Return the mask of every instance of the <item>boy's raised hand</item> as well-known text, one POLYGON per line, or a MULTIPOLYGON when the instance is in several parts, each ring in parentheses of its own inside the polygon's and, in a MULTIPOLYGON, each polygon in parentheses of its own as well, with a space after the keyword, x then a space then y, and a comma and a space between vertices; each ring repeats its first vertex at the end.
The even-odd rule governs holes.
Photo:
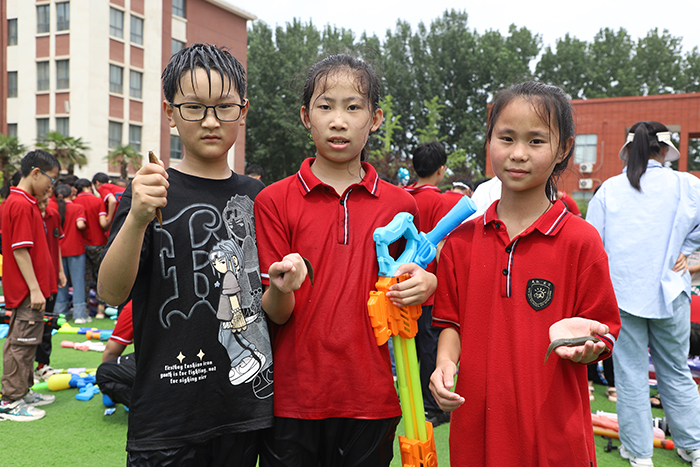
MULTIPOLYGON (((564 339, 607 334, 609 330, 608 326, 597 321, 579 317, 573 317, 560 320, 552 325, 549 329, 550 342, 560 339, 564 339)), ((597 360, 600 355, 608 349, 603 340, 596 343, 589 341, 584 344, 571 347, 565 346, 561 346, 554 349, 554 352, 561 358, 584 364, 587 364, 597 360)))
POLYGON ((437 285, 437 279, 435 275, 426 271, 415 263, 406 263, 399 266, 394 276, 399 276, 403 274, 409 274, 410 278, 400 283, 392 285, 386 296, 391 300, 393 304, 400 307, 404 306, 419 305, 423 303, 435 292, 437 285))
POLYGON ((289 293, 299 289, 307 276, 308 270, 302 256, 297 253, 292 253, 287 255, 280 261, 271 264, 268 271, 270 280, 270 284, 277 288, 282 293, 289 293))
POLYGON ((129 213, 140 225, 144 227, 153 220, 156 214, 156 209, 165 207, 167 203, 167 188, 169 187, 168 176, 161 160, 158 164, 152 163, 145 164, 136 174, 132 182, 132 205, 129 213))

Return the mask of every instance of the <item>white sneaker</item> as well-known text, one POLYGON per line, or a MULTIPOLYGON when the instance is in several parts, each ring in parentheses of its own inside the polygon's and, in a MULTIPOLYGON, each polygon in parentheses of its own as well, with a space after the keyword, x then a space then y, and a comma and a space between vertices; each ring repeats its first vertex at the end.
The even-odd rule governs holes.
POLYGON ((78 318, 74 320, 74 323, 77 324, 86 324, 92 322, 92 318, 90 317, 86 317, 88 318, 78 318))
POLYGON ((646 458, 636 457, 629 453, 622 444, 619 449, 620 456, 624 459, 629 460, 631 466, 636 467, 653 467, 653 462, 651 458, 646 458))
POLYGON ((43 394, 36 392, 30 389, 29 392, 21 399, 29 406, 33 406, 33 407, 50 404, 55 401, 55 395, 51 395, 43 394))
POLYGON ((691 463, 692 467, 700 467, 700 449, 691 450, 687 450, 679 448, 677 450, 678 455, 685 461, 691 463))
POLYGON ((19 422, 39 420, 45 416, 45 411, 32 406, 27 405, 25 401, 21 399, 5 405, 0 404, 0 418, 4 420, 21 421, 19 422))

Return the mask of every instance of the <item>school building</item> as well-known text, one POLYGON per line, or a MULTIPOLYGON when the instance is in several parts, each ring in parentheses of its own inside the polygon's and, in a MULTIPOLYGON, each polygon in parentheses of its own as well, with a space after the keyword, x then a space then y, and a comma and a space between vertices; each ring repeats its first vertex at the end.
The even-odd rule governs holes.
MULTIPOLYGON (((162 108, 161 73, 173 53, 192 43, 203 42, 226 47, 247 68, 247 22, 258 18, 224 0, 0 0, 0 133, 18 137, 19 142, 32 149, 38 138, 50 131, 57 131, 64 135, 82 139, 91 149, 87 151, 88 165, 75 169, 76 175, 91 178, 96 171, 118 176, 118 166, 110 166, 105 158, 113 147, 129 143, 145 156, 151 150, 169 166, 181 159, 183 150, 177 131, 169 127, 162 108)), ((238 172, 244 172, 245 136, 242 132, 229 154, 229 164, 238 172)))
MULTIPOLYGON (((589 199, 593 196, 594 190, 605 180, 622 172, 625 163, 619 158, 619 151, 625 142, 629 129, 634 123, 644 120, 656 120, 667 126, 672 133, 673 140, 681 155, 680 159, 671 165, 677 170, 690 172, 700 177, 700 93, 689 93, 611 98, 602 98, 572 101, 577 134, 575 155, 567 170, 560 179, 557 186, 576 198, 589 199)), ((494 176, 487 154, 487 176, 494 176)))

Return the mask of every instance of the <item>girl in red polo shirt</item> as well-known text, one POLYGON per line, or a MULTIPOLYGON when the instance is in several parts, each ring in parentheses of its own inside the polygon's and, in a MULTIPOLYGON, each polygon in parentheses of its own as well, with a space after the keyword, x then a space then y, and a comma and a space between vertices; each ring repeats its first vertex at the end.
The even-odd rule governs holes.
MULTIPOLYGON (((380 180, 374 168, 364 161, 368 136, 381 125, 383 114, 379 106, 379 80, 369 64, 345 55, 333 55, 311 67, 304 90, 300 119, 313 136, 317 156, 305 160, 298 173, 267 187, 255 199, 256 232, 263 283, 268 286, 262 298, 263 309, 279 327, 273 346, 275 363, 274 428, 261 456, 260 466, 311 465, 328 466, 351 465, 388 466, 392 460, 394 435, 401 412, 394 384, 387 345, 377 346, 367 310, 367 300, 376 283, 378 268, 373 232, 378 227, 387 225, 398 212, 409 212, 418 217, 417 206, 412 196, 401 188, 380 180), (301 255, 310 261, 315 272, 308 275, 314 282, 306 281, 307 268, 301 255)), ((409 273, 413 277, 399 284, 388 295, 401 306, 422 303, 435 291, 435 276, 412 264, 399 267, 399 273, 409 273)))
MULTIPOLYGON (((85 292, 85 266, 86 262, 85 247, 85 239, 83 233, 87 227, 85 207, 73 202, 72 190, 70 186, 64 184, 56 187, 55 192, 61 221, 65 236, 61 240, 61 248, 63 268, 73 288, 73 317, 79 325, 88 322, 88 317, 85 292)), ((57 313, 67 314, 70 303, 68 285, 59 289, 55 308, 57 313)))
POLYGON ((502 197, 488 208, 485 214, 458 227, 448 237, 438 263, 438 286, 433 313, 433 324, 444 328, 440 334, 436 369, 431 378, 431 390, 442 410, 451 411, 450 456, 452 466, 496 466, 500 465, 589 467, 596 463, 587 380, 587 364, 609 356, 621 323, 608 269, 608 261, 599 234, 591 225, 567 211, 562 201, 556 201, 555 178, 565 170, 574 150, 575 132, 571 105, 561 89, 536 82, 525 82, 499 93, 489 116, 486 138, 494 173, 502 182, 502 197), (573 347, 557 347, 546 363, 542 364, 549 344, 556 339, 596 335, 596 339, 573 347), (458 366, 461 370, 456 389, 452 391, 458 366), (469 403, 463 406, 468 393, 469 403))

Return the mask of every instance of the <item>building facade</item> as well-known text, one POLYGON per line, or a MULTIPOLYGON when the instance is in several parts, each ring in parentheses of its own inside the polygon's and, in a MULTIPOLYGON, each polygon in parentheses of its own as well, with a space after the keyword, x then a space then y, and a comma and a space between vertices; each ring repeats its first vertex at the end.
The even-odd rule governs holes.
MULTIPOLYGON (((576 153, 567 170, 560 179, 557 186, 576 198, 589 199, 593 196, 594 190, 605 180, 622 172, 625 163, 619 158, 619 152, 626 140, 629 129, 634 123, 644 120, 652 120, 660 122, 667 126, 672 133, 672 138, 681 155, 680 159, 672 164, 673 168, 700 176, 700 93, 689 93, 611 98, 602 98, 572 101, 576 126, 576 153)), ((488 155, 486 164, 488 176, 494 176, 488 155)))
MULTIPOLYGON (((77 176, 91 178, 96 171, 118 176, 118 167, 107 163, 106 157, 111 149, 121 144, 132 144, 144 157, 151 150, 170 167, 182 157, 183 149, 176 130, 169 127, 162 105, 161 73, 173 53, 190 43, 203 42, 227 47, 247 68, 247 22, 257 17, 223 0, 0 0, 0 22, 2 33, 0 40, 0 133, 18 137, 20 142, 30 148, 49 131, 58 131, 64 135, 82 139, 89 147, 87 165, 74 170, 77 176)), ((245 136, 242 132, 229 154, 229 162, 235 171, 242 173, 245 163, 245 136)))

